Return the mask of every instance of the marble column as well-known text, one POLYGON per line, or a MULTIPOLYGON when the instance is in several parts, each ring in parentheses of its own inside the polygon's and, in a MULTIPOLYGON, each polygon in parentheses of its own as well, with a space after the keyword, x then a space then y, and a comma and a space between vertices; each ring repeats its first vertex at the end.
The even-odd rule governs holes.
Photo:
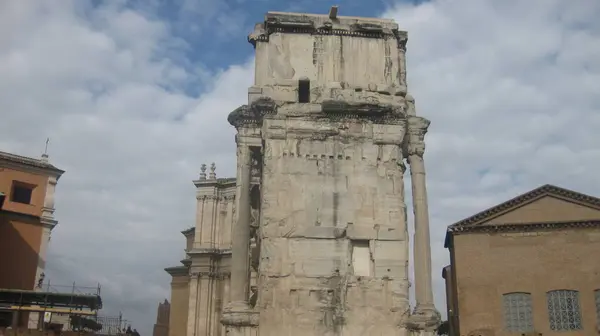
POLYGON ((408 116, 408 136, 407 151, 412 183, 412 193, 414 217, 414 276, 416 299, 415 316, 419 317, 419 329, 431 331, 436 328, 439 323, 440 316, 435 308, 433 298, 431 257, 430 234, 425 169, 423 156, 425 151, 424 137, 431 122, 422 117, 408 116))
POLYGON ((251 217, 250 194, 251 162, 251 152, 248 144, 238 141, 237 161, 236 210, 237 219, 232 234, 232 248, 230 294, 231 301, 223 310, 223 314, 221 318, 221 323, 226 326, 226 332, 228 336, 252 336, 258 334, 258 313, 248 304, 250 273, 250 225, 251 217))
POLYGON ((249 288, 249 271, 250 225, 251 217, 250 194, 251 162, 251 156, 250 147, 246 144, 242 143, 238 143, 237 156, 237 186, 236 184, 237 218, 236 223, 232 235, 232 250, 231 273, 231 304, 240 307, 247 307, 248 294, 249 288))

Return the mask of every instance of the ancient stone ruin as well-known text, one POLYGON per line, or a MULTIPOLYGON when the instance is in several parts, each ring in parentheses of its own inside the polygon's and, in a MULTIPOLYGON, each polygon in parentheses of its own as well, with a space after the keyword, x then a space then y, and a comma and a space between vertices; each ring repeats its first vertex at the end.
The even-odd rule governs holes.
POLYGON ((414 99, 407 92, 405 56, 407 36, 393 20, 338 16, 334 6, 328 15, 269 12, 248 38, 256 53, 255 84, 248 90, 248 103, 231 112, 227 121, 237 129, 237 175, 235 179, 216 179, 214 165, 207 179, 205 166, 200 178, 195 182, 198 189, 198 221, 192 243, 188 243, 190 261, 189 308, 187 335, 302 336, 433 335, 441 319, 433 304, 429 224, 424 160, 424 138, 430 122, 416 115, 414 99), (409 302, 409 242, 404 177, 407 168, 411 176, 414 219, 414 279, 416 306, 411 309, 409 302))

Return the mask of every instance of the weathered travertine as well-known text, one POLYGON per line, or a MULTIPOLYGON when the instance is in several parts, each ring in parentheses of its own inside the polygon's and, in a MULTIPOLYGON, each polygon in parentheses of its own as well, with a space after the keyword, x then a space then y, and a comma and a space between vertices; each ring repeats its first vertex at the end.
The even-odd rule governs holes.
POLYGON ((407 94, 405 56, 407 36, 392 20, 337 16, 337 9, 326 15, 270 12, 249 37, 256 50, 256 81, 248 91, 248 103, 230 113, 227 120, 236 128, 237 157, 236 196, 231 208, 218 196, 224 189, 208 188, 216 177, 212 169, 207 180, 205 167, 197 184, 200 195, 217 195, 199 203, 194 248, 187 253, 193 261, 189 272, 200 276, 190 284, 190 307, 188 335, 293 336, 431 335, 439 321, 439 315, 433 306, 427 201, 423 155, 425 133, 430 122, 416 115, 413 97, 407 94), (417 306, 411 311, 409 300, 409 240, 404 186, 405 158, 410 164, 415 217, 415 273, 417 306), (226 270, 231 272, 231 282, 213 276, 226 270), (225 329, 213 328, 216 315, 225 329), (220 213, 227 213, 226 220, 219 219, 220 213))
POLYGON ((440 321, 440 316, 434 306, 431 267, 431 258, 430 237, 428 207, 424 161, 423 157, 425 150, 424 138, 430 123, 427 119, 414 116, 408 116, 408 128, 407 151, 411 175, 415 225, 414 258, 416 305, 414 313, 409 320, 410 324, 432 334, 440 321))
MULTIPOLYGON (((274 335, 429 335, 440 321, 432 300, 429 236, 424 163, 415 150, 423 147, 423 138, 429 122, 415 116, 414 99, 407 95, 405 61, 406 34, 391 20, 270 12, 249 37, 256 49, 256 73, 254 86, 249 89, 249 103, 232 112, 227 120, 238 129, 238 151, 244 150, 239 140, 251 135, 262 139, 253 146, 261 152, 258 158, 261 173, 258 183, 260 202, 257 212, 259 221, 257 234, 251 238, 257 247, 258 278, 256 301, 248 305, 247 309, 234 311, 222 320, 229 332, 240 334, 257 332, 259 336, 274 335), (408 240, 403 178, 405 155, 409 155, 415 204, 415 253, 418 307, 413 315, 410 310, 408 296, 408 240)), ((245 253, 248 246, 237 243, 247 231, 239 226, 240 233, 234 237, 232 276, 232 286, 237 285, 235 301, 242 298, 249 282, 240 256, 238 271, 235 253, 245 253), (244 279, 234 279, 238 272, 244 279)), ((240 210, 248 189, 238 188, 240 210)), ((247 157, 238 155, 238 165, 246 163, 247 157)), ((238 225, 246 225, 239 216, 238 225)), ((238 179, 247 177, 238 172, 238 179)), ((250 182, 238 181, 239 186, 250 182)))

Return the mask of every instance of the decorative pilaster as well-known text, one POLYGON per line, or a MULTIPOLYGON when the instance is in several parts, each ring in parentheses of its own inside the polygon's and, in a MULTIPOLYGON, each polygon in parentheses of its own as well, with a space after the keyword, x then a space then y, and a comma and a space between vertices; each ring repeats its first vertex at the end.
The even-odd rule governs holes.
POLYGON ((406 146, 412 182, 412 193, 414 217, 414 261, 416 304, 415 310, 408 323, 410 328, 421 331, 423 335, 428 335, 436 329, 440 322, 440 315, 434 306, 432 284, 431 261, 430 233, 424 159, 425 146, 424 138, 430 124, 429 120, 421 117, 409 116, 408 120, 407 141, 406 146))
POLYGON ((199 273, 191 273, 190 277, 189 290, 189 300, 188 317, 187 322, 188 322, 186 335, 189 336, 201 336, 196 334, 196 330, 198 314, 197 313, 198 291, 199 273))
POLYGON ((407 87, 406 72, 406 46, 408 38, 405 32, 397 32, 396 37, 398 45, 398 59, 400 86, 407 87))

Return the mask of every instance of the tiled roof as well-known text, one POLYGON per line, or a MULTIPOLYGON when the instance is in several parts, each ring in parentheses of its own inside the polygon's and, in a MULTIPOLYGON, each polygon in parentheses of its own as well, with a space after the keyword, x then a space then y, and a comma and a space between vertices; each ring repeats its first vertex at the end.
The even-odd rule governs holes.
POLYGON ((54 172, 60 174, 64 173, 64 171, 59 169, 53 165, 47 162, 42 161, 41 159, 37 159, 18 155, 10 153, 0 151, 0 160, 3 160, 18 164, 49 170, 54 172))

